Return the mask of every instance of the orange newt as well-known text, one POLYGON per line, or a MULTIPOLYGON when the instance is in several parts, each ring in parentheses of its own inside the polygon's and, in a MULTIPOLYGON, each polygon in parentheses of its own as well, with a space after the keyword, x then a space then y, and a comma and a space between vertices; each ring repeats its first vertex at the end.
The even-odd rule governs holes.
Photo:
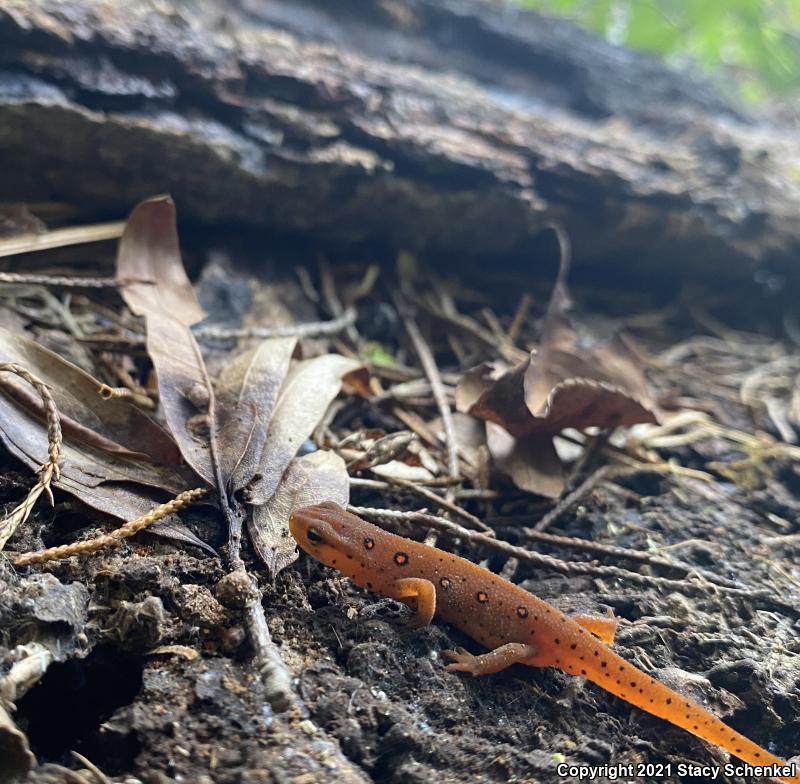
POLYGON ((737 732, 702 707, 650 677, 613 652, 604 642, 612 643, 616 624, 615 619, 581 616, 570 618, 534 595, 461 557, 387 532, 342 509, 336 503, 328 502, 295 511, 289 520, 290 531, 301 548, 323 564, 336 568, 359 586, 403 602, 415 611, 414 626, 428 625, 435 615, 466 633, 490 651, 478 657, 461 648, 443 653, 452 661, 445 670, 468 672, 475 676, 496 673, 516 663, 537 667, 555 667, 569 674, 582 676, 614 695, 701 738, 715 744, 753 766, 781 766, 779 780, 800 784, 795 765, 789 765, 737 732))

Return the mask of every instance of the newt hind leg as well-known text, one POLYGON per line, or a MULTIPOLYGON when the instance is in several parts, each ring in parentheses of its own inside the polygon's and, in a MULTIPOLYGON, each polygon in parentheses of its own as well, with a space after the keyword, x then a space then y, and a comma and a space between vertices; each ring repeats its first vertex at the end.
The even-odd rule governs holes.
POLYGON ((532 645, 520 643, 507 643, 487 653, 476 656, 461 648, 451 651, 444 651, 443 654, 454 662, 444 667, 447 672, 461 671, 470 673, 474 676, 489 675, 500 671, 516 663, 520 663, 535 656, 538 650, 532 645))
POLYGON ((572 620, 588 631, 595 635, 604 643, 608 645, 613 644, 618 625, 619 625, 619 620, 611 614, 607 616, 603 616, 583 614, 572 615, 572 620))

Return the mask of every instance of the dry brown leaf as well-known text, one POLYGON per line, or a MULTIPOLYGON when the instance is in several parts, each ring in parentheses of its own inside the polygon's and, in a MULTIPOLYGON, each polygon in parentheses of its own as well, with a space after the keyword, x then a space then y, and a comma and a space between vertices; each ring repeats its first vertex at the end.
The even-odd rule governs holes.
MULTIPOLYGON (((197 536, 183 523, 182 523, 177 515, 171 515, 152 525, 147 529, 149 533, 154 534, 163 539, 190 545, 199 548, 213 557, 219 557, 217 551, 197 536)), ((149 508, 153 509, 153 503, 149 508)))
POLYGON ((623 342, 616 337, 609 340, 595 340, 579 332, 567 314, 570 304, 566 281, 570 262, 568 241, 562 231, 556 230, 561 246, 561 265, 545 318, 541 343, 537 352, 511 370, 502 373, 502 366, 487 363, 469 371, 459 383, 456 397, 458 409, 500 425, 517 438, 538 434, 555 434, 568 427, 583 429, 592 426, 604 428, 658 421, 644 376, 623 342))
POLYGON ((28 774, 36 762, 35 758, 31 752, 25 734, 19 730, 4 708, 0 704, 0 781, 11 783, 27 780, 28 774))
POLYGON ((536 434, 518 439, 512 436, 503 428, 492 422, 486 422, 487 446, 497 468, 509 477, 519 489, 550 498, 559 497, 564 488, 564 471, 552 441, 552 437, 546 434, 536 434))
POLYGON ((119 245, 117 259, 117 276, 126 303, 136 315, 145 315, 154 312, 166 313, 185 326, 190 326, 205 316, 183 266, 178 241, 175 204, 169 196, 161 196, 145 200, 135 207, 129 217, 119 245))
POLYGON ((253 508, 248 527, 255 550, 273 577, 298 558, 295 543, 289 532, 288 523, 289 515, 296 509, 330 500, 346 507, 349 499, 349 478, 343 459, 331 451, 319 451, 292 460, 277 489, 267 503, 253 508))
POLYGON ((232 494, 246 486, 259 468, 270 421, 297 342, 297 338, 279 338, 264 341, 254 348, 238 356, 223 369, 216 385, 217 420, 219 428, 222 469, 227 491, 232 494))
MULTIPOLYGON (((0 329, 0 361, 15 362, 29 369, 47 383, 62 418, 76 422, 77 430, 65 427, 63 434, 61 477, 56 487, 71 493, 89 506, 119 518, 136 517, 148 510, 159 497, 156 488, 174 495, 197 482, 193 473, 181 465, 180 454, 170 436, 146 414, 122 399, 101 400, 97 393, 99 382, 90 375, 31 340, 0 329)), ((46 423, 34 407, 19 404, 17 395, 7 395, 5 384, 0 391, 0 437, 11 453, 35 471, 48 460, 48 441, 46 423)))
POLYGON ((252 505, 248 526, 257 551, 270 569, 276 571, 287 564, 286 545, 289 499, 320 488, 313 500, 325 500, 325 487, 336 479, 329 491, 346 502, 348 483, 342 499, 340 471, 332 475, 322 456, 307 460, 294 460, 299 448, 314 430, 341 386, 341 376, 359 363, 337 355, 321 356, 289 366, 296 338, 268 340, 234 360, 221 372, 216 391, 209 383, 207 369, 189 327, 202 313, 182 266, 175 224, 175 209, 170 199, 153 199, 136 206, 119 246, 117 278, 126 283, 122 294, 133 311, 147 318, 147 349, 155 369, 163 415, 187 463, 206 481, 216 486, 234 521, 243 517, 236 491, 246 487, 245 500, 252 505), (152 281, 150 285, 129 281, 142 278, 152 281))
POLYGON ((168 196, 145 200, 134 208, 126 225, 117 253, 117 277, 123 284, 121 294, 133 312, 146 318, 147 350, 156 372, 161 409, 166 423, 187 463, 209 484, 214 484, 215 472, 210 439, 213 396, 202 355, 189 326, 204 316, 184 269, 178 244, 174 203, 168 196))
MULTIPOLYGON (((0 329, 0 362, 13 362, 21 365, 40 377, 48 386, 58 409, 65 439, 71 443, 79 442, 95 449, 126 457, 134 457, 139 461, 176 466, 180 464, 180 454, 174 442, 162 428, 140 409, 120 399, 103 400, 98 393, 100 382, 84 371, 31 339, 0 329)), ((15 404, 36 419, 44 419, 44 410, 40 399, 32 394, 29 387, 13 376, 7 375, 2 378, 2 391, 14 399, 15 404)))
POLYGON ((248 485, 247 502, 256 505, 266 503, 274 493, 287 467, 302 445, 310 436, 340 389, 342 376, 359 366, 357 361, 336 354, 329 354, 298 362, 290 369, 278 394, 255 480, 248 485))
POLYGON ((158 384, 159 402, 164 419, 184 458, 200 477, 210 484, 214 484, 215 473, 210 439, 212 424, 213 395, 199 347, 189 328, 170 316, 157 311, 147 313, 147 350, 154 367, 158 384))
POLYGON ((611 428, 658 420, 644 376, 623 342, 616 337, 609 340, 595 340, 580 333, 567 314, 570 304, 566 281, 570 261, 568 241, 561 230, 555 229, 561 248, 561 264, 545 318, 541 343, 537 352, 509 371, 500 363, 485 363, 467 372, 458 384, 456 398, 457 409, 499 426, 504 432, 493 430, 488 444, 499 468, 509 474, 518 487, 554 497, 564 485, 551 439, 565 428, 585 429, 589 427, 611 428))

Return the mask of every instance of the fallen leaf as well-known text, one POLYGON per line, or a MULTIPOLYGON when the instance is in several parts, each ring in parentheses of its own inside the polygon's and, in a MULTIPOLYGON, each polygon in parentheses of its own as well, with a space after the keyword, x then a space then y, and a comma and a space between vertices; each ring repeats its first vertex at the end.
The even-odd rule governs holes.
POLYGON ((5 709, 0 704, 0 781, 11 783, 27 780, 28 774, 36 762, 35 758, 31 752, 25 734, 19 730, 5 709))
POLYGON ((171 515, 152 525, 147 529, 148 533, 154 534, 162 538, 187 544, 199 548, 213 557, 218 557, 219 554, 209 545, 197 536, 175 515, 171 515))
POLYGON ((252 507, 252 515, 248 524, 250 534, 255 550, 273 577, 297 558, 296 545, 289 532, 288 523, 290 514, 296 509, 330 500, 343 506, 347 505, 349 498, 349 477, 343 460, 331 451, 318 451, 291 461, 276 491, 266 504, 252 507))
POLYGON ((563 488, 563 473, 551 438, 566 428, 585 429, 589 427, 611 428, 658 421, 644 376, 623 342, 618 337, 600 341, 581 333, 567 314, 571 303, 566 283, 570 260, 568 239, 560 229, 555 229, 561 248, 561 263, 544 321, 539 349, 514 368, 508 369, 501 363, 485 363, 467 372, 459 382, 456 392, 456 408, 497 427, 487 428, 488 445, 497 466, 510 476, 519 488, 551 497, 557 496, 563 488))
POLYGON ((146 315, 147 327, 147 350, 154 367, 158 384, 159 402, 164 419, 184 458, 200 477, 210 484, 214 484, 215 476, 211 444, 213 396, 199 346, 188 327, 170 316, 154 310, 146 315))
POLYGON ((125 225, 117 255, 117 279, 120 283, 122 295, 131 311, 139 316, 162 311, 187 327, 204 318, 205 313, 197 300, 194 290, 185 272, 180 253, 176 224, 176 212, 173 200, 166 195, 145 200, 133 209, 125 225))
POLYGON ((359 366, 357 361, 336 354, 329 354, 298 362, 290 369, 279 392, 274 408, 256 477, 247 487, 247 502, 253 505, 265 504, 275 491, 286 469, 302 444, 309 438, 340 389, 342 376, 359 366))
POLYGON ((268 429, 282 384, 287 374, 291 357, 297 342, 296 338, 279 338, 264 341, 254 348, 238 356, 223 369, 216 385, 217 421, 219 426, 222 470, 228 492, 232 494, 247 485, 253 478, 260 465, 268 429))
POLYGON ((567 427, 582 429, 592 426, 605 428, 657 421, 653 403, 644 376, 623 342, 617 337, 607 340, 596 340, 579 332, 567 314, 571 303, 565 282, 570 262, 568 242, 564 234, 557 230, 562 252, 559 272, 545 317, 540 347, 531 356, 511 370, 504 370, 502 365, 486 363, 467 372, 458 385, 456 399, 459 410, 498 424, 512 435, 519 438, 536 434, 555 434, 567 427))
POLYGON ((510 478, 516 487, 522 490, 551 498, 559 497, 564 488, 564 470, 550 436, 546 434, 537 434, 521 438, 516 438, 508 433, 504 428, 492 422, 486 422, 487 446, 496 467, 510 478))
MULTIPOLYGON (((192 471, 181 465, 180 454, 168 433, 146 414, 123 399, 102 400, 97 393, 99 382, 84 371, 29 339, 0 329, 0 361, 20 364, 42 379, 48 386, 58 409, 65 419, 75 423, 76 429, 63 427, 61 477, 55 487, 70 493, 92 507, 121 519, 138 517, 162 499, 154 490, 158 489, 174 495, 197 482, 192 471)), ((48 459, 48 441, 46 425, 36 406, 20 405, 17 381, 8 381, 0 387, 0 438, 11 453, 35 471, 48 459), (15 394, 7 394, 9 383, 15 386, 15 394)))
POLYGON ((183 266, 178 243, 175 205, 169 197, 158 197, 142 202, 134 208, 127 222, 117 253, 117 279, 122 282, 121 295, 133 313, 145 317, 147 350, 155 370, 162 414, 186 462, 209 484, 214 484, 215 474, 211 443, 213 395, 202 355, 189 326, 205 315, 196 298, 183 266))
MULTIPOLYGON (((181 460, 176 444, 164 430, 142 410, 120 398, 102 399, 98 393, 100 382, 89 374, 33 340, 0 328, 0 362, 14 362, 30 370, 48 385, 62 420, 62 430, 67 441, 81 443, 99 450, 155 464, 178 466, 181 460)), ((35 418, 44 421, 44 410, 40 399, 25 382, 9 374, 3 374, 1 388, 17 405, 35 418)))

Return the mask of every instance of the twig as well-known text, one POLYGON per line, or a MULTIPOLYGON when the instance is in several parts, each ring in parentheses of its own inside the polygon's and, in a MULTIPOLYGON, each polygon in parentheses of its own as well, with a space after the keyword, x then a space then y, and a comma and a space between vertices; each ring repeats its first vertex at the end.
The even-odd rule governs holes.
POLYGON ((598 469, 593 473, 573 491, 558 502, 554 508, 547 513, 533 526, 533 530, 539 532, 544 531, 558 519, 565 512, 582 498, 600 482, 608 477, 613 467, 605 465, 598 469))
MULTIPOLYGON (((27 285, 35 285, 68 288, 115 288, 119 286, 119 281, 115 278, 104 277, 54 276, 5 272, 0 272, 0 284, 27 285)), ((0 250, 0 257, 12 254, 3 254, 0 250)))
MULTIPOLYGON (((423 512, 401 512, 393 510, 348 506, 348 510, 354 514, 378 521, 387 521, 391 524, 400 521, 419 523, 437 528, 465 541, 565 575, 589 575, 608 578, 619 578, 631 583, 679 591, 687 595, 704 595, 722 593, 758 601, 766 601, 788 607, 786 603, 767 592, 731 587, 710 583, 696 575, 683 580, 646 575, 619 567, 577 562, 567 562, 557 558, 532 551, 466 528, 440 517, 423 512)), ((797 613, 797 608, 792 608, 793 615, 797 613)))
MULTIPOLYGON (((251 338, 267 339, 278 337, 307 337, 337 334, 356 322, 357 314, 355 308, 349 307, 337 318, 328 321, 303 323, 270 327, 226 328, 210 326, 199 326, 192 329, 192 334, 199 340, 251 338)), ((94 334, 80 339, 82 343, 96 346, 101 349, 112 350, 116 348, 126 351, 144 348, 146 343, 145 334, 117 335, 94 334)))
POLYGON ((102 400, 121 399, 126 399, 138 406, 145 409, 152 410, 156 407, 154 401, 144 394, 139 393, 126 387, 111 387, 105 383, 101 383, 98 389, 98 393, 102 400))
POLYGON ((84 756, 72 749, 71 753, 73 757, 89 771, 90 771, 100 784, 112 784, 111 780, 94 764, 84 756))
MULTIPOLYGON (((106 223, 60 229, 39 233, 27 233, 0 240, 0 258, 17 254, 109 240, 121 237, 125 227, 125 220, 106 223)), ((72 278, 53 278, 44 280, 45 276, 35 276, 43 279, 39 281, 50 285, 74 286, 87 284, 71 282, 80 279, 72 278), (67 282, 53 283, 52 280, 59 280, 67 282)), ((27 279, 21 282, 30 282, 33 276, 20 276, 27 279)), ((17 281, 0 278, 1 282, 19 282, 17 281)), ((116 281, 112 284, 103 283, 102 287, 109 285, 118 285, 116 281)), ((4 276, 12 273, 3 273, 4 276)))
POLYGON ((468 333, 495 351, 499 351, 502 356, 508 361, 515 364, 525 360, 530 354, 515 347, 507 340, 499 342, 490 330, 486 329, 473 319, 458 312, 455 308, 447 309, 433 306, 424 300, 415 297, 414 301, 433 317, 439 319, 468 333))
POLYGON ((469 524, 469 527, 494 535, 493 529, 487 525, 477 517, 453 502, 436 494, 430 490, 403 479, 390 479, 391 484, 407 489, 429 501, 439 507, 456 515, 469 524))
POLYGON ((512 321, 507 332, 507 338, 512 344, 516 343, 520 331, 526 319, 533 300, 529 292, 525 292, 522 296, 515 311, 512 321))
POLYGON ((733 581, 708 571, 670 560, 651 553, 583 539, 561 535, 551 534, 525 527, 519 530, 525 537, 563 547, 589 552, 594 552, 617 558, 633 560, 653 566, 683 573, 683 576, 688 576, 693 572, 700 574, 709 581, 723 586, 735 588, 739 586, 733 581))
POLYGON ((117 546, 124 540, 193 502, 208 492, 204 487, 183 492, 168 502, 160 505, 146 514, 122 525, 110 533, 86 540, 38 551, 34 551, 10 556, 11 563, 18 567, 44 563, 77 555, 82 555, 117 546))
POLYGON ((264 339, 278 337, 305 337, 336 334, 346 329, 355 323, 357 315, 355 308, 349 306, 341 315, 334 319, 328 321, 312 322, 290 325, 281 325, 272 327, 230 328, 224 328, 209 326, 193 328, 192 333, 199 339, 260 338, 264 339))
MULTIPOLYGON (((334 277, 329 263, 321 254, 318 258, 318 265, 323 299, 330 312, 337 318, 341 318, 346 312, 337 293, 334 277)), ((355 318, 353 321, 345 327, 346 335, 354 345, 358 345, 359 336, 357 331, 353 325, 355 318)))
POLYGON ((15 531, 27 519, 40 495, 46 492, 52 506, 54 502, 51 487, 52 481, 60 478, 59 462, 62 437, 60 418, 52 395, 44 382, 21 366, 15 363, 0 363, 0 370, 16 374, 32 386, 40 394, 46 418, 48 437, 48 460, 40 470, 37 482, 27 495, 26 499, 15 508, 7 517, 0 521, 0 551, 15 531))
POLYGON ((460 475, 458 460, 457 444, 453 422, 452 412, 448 402, 439 370, 432 353, 409 311, 398 298, 396 303, 405 327, 425 373, 431 385, 432 392, 439 411, 445 436, 447 455, 448 472, 451 477, 458 479, 460 475))

